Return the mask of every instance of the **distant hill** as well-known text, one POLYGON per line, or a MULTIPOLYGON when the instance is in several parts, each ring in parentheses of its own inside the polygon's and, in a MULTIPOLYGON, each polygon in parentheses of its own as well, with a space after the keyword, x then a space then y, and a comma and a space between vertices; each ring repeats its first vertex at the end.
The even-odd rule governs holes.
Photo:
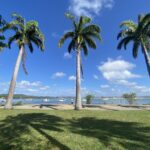
MULTIPOLYGON (((14 97, 14 99, 43 99, 47 98, 50 99, 55 97, 43 96, 34 96, 22 94, 15 94, 14 97)), ((0 94, 0 98, 7 98, 7 94, 0 94)))
MULTIPOLYGON (((17 99, 48 99, 61 98, 74 99, 74 97, 68 96, 61 96, 57 97, 47 96, 35 96, 31 95, 19 94, 14 94, 14 97, 12 98, 17 99)), ((0 98, 5 98, 6 99, 7 98, 7 94, 0 94, 0 98)))

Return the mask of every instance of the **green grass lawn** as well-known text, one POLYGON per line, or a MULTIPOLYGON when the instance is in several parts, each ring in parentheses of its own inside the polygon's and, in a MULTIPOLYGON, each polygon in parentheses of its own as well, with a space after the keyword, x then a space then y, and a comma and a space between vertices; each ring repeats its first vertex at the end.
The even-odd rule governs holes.
POLYGON ((56 111, 52 110, 48 111, 40 110, 14 110, 12 111, 0 110, 0 150, 106 150, 120 150, 124 149, 131 150, 150 150, 150 111, 56 111))

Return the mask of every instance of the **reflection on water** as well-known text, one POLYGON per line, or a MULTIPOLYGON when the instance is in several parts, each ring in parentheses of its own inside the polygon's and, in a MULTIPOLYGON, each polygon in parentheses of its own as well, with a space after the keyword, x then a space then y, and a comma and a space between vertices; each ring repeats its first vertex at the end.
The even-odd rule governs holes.
MULTIPOLYGON (((74 100, 72 99, 60 99, 56 98, 58 99, 32 99, 34 100, 30 99, 14 99, 13 102, 15 104, 19 102, 22 102, 24 104, 70 104, 74 103, 74 100)), ((106 100, 98 99, 94 99, 92 102, 92 104, 115 104, 128 105, 128 104, 127 100, 123 99, 112 99, 112 100, 110 99, 106 100)), ((136 100, 134 104, 140 105, 144 104, 147 105, 145 104, 150 104, 150 99, 138 99, 140 100, 136 100)), ((4 104, 5 102, 5 100, 1 99, 0 100, 0 104, 4 104)), ((83 104, 87 102, 83 101, 83 104)))

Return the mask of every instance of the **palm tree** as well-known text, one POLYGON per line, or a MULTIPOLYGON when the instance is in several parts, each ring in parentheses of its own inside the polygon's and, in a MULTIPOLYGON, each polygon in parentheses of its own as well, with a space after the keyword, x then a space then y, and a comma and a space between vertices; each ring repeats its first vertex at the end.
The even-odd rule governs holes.
POLYGON ((88 47, 91 48, 96 49, 96 47, 97 47, 95 42, 94 39, 99 39, 97 40, 101 41, 100 30, 101 32, 100 27, 94 24, 91 24, 91 20, 90 18, 85 16, 81 16, 78 20, 75 20, 75 17, 69 13, 66 13, 66 17, 70 19, 72 19, 71 20, 73 24, 73 30, 71 31, 69 31, 63 35, 59 42, 59 47, 62 47, 63 43, 68 39, 71 39, 71 41, 68 47, 68 52, 71 53, 72 51, 72 50, 76 52, 76 95, 75 106, 75 110, 79 110, 82 108, 81 99, 81 90, 80 92, 81 86, 81 73, 82 69, 81 60, 81 51, 83 50, 84 53, 87 57, 88 53, 88 47))
POLYGON ((3 27, 3 31, 12 30, 16 33, 11 37, 9 38, 8 43, 8 47, 11 48, 11 44, 14 42, 16 43, 19 49, 19 53, 18 56, 14 70, 12 78, 10 85, 9 91, 5 106, 5 109, 12 109, 12 101, 14 93, 16 82, 17 77, 21 61, 22 61, 22 65, 26 74, 27 74, 27 71, 25 67, 26 51, 26 46, 28 47, 31 53, 33 53, 34 50, 33 45, 34 44, 43 51, 44 49, 44 37, 39 28, 38 22, 34 21, 30 21, 26 22, 26 20, 21 16, 15 13, 11 15, 13 19, 10 23, 8 23, 3 27))
POLYGON ((4 48, 8 46, 4 43, 5 37, 2 33, 2 28, 5 24, 6 22, 2 17, 0 14, 0 51, 4 48))
POLYGON ((139 15, 138 19, 138 23, 135 23, 132 21, 131 20, 122 22, 120 26, 122 28, 123 28, 119 34, 118 35, 118 39, 122 38, 121 39, 118 45, 118 47, 119 51, 124 45, 125 50, 128 44, 131 42, 133 43, 133 50, 132 48, 133 53, 133 57, 136 58, 137 58, 138 54, 138 49, 141 47, 142 52, 144 55, 147 67, 147 69, 150 77, 150 59, 149 55, 150 49, 150 13, 144 16, 140 15, 139 15))

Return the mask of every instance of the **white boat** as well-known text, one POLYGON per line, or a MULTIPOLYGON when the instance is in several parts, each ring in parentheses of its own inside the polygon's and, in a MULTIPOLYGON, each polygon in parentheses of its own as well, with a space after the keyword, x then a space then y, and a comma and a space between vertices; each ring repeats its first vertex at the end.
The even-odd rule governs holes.
POLYGON ((63 99, 58 100, 61 102, 62 102, 65 100, 63 99))
POLYGON ((47 102, 50 101, 46 98, 42 100, 45 102, 47 102))
POLYGON ((109 100, 109 98, 104 98, 101 100, 109 100))
POLYGON ((86 99, 82 99, 83 102, 86 102, 86 99))

